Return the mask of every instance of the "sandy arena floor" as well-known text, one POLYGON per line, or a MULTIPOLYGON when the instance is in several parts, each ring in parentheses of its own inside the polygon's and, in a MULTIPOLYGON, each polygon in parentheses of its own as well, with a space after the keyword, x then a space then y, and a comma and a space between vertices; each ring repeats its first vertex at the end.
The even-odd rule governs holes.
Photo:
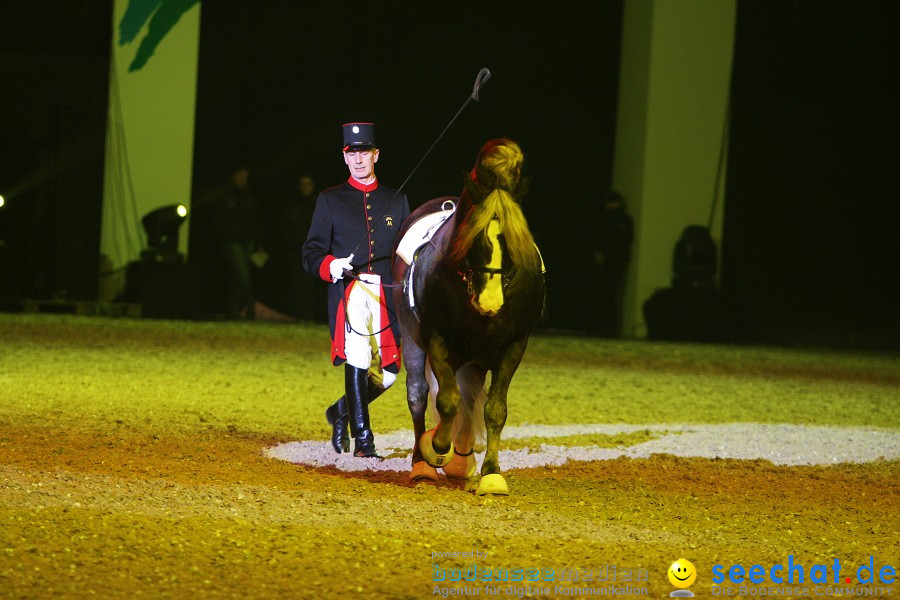
MULTIPOLYGON (((773 582, 749 586, 782 590, 780 597, 815 597, 835 588, 900 593, 898 583, 859 583, 855 569, 872 559, 876 572, 885 565, 900 567, 900 447, 900 363, 896 356, 535 337, 510 393, 509 426, 563 427, 587 423, 620 424, 622 433, 525 430, 504 447, 538 453, 542 444, 617 450, 619 457, 506 470, 511 496, 477 498, 465 483, 414 484, 402 470, 363 471, 301 465, 266 456, 266 450, 294 441, 328 441, 322 411, 340 392, 339 372, 327 364, 325 329, 301 325, 186 323, 59 316, 0 315, 0 598, 428 598, 459 591, 478 596, 571 597, 586 591, 665 597, 674 589, 665 572, 682 555, 695 565, 699 576, 690 589, 700 598, 714 596, 713 566, 787 564, 788 558, 806 568, 808 594, 786 592, 773 582), (761 458, 718 458, 674 445, 668 454, 628 452, 684 428, 737 424, 815 426, 813 437, 832 436, 830 464, 805 465, 761 458), (487 577, 487 569, 555 576, 554 581, 448 582, 458 576, 487 577), (856 434, 871 435, 879 456, 843 460, 856 434), (842 566, 839 583, 810 583, 813 565, 833 565, 837 558, 842 566), (437 556, 457 552, 476 556, 437 556)), ((377 436, 408 428, 402 381, 372 407, 377 436)), ((766 456, 762 437, 757 454, 766 456)))

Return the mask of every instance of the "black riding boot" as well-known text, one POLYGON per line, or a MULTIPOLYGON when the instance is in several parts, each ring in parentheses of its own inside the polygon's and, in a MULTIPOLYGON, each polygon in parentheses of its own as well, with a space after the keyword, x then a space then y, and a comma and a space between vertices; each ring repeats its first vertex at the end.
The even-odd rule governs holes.
POLYGON ((354 456, 363 457, 377 457, 374 441, 374 437, 370 426, 368 408, 368 375, 367 370, 354 367, 349 364, 345 364, 345 393, 348 411, 348 419, 351 436, 355 439, 354 456))
MULTIPOLYGON (((335 452, 339 454, 343 452, 347 453, 350 451, 348 415, 346 399, 346 396, 342 396, 326 410, 326 418, 328 423, 333 429, 331 442, 335 452)), ((368 383, 368 402, 369 404, 385 392, 386 390, 375 385, 370 380, 368 383)))

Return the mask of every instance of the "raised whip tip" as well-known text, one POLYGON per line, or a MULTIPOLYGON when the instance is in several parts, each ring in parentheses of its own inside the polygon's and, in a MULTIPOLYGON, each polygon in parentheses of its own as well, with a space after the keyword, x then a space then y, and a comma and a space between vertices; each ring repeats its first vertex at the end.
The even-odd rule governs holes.
POLYGON ((479 94, 481 87, 491 78, 491 73, 489 69, 485 67, 480 70, 476 78, 471 96, 475 101, 479 101, 479 94))

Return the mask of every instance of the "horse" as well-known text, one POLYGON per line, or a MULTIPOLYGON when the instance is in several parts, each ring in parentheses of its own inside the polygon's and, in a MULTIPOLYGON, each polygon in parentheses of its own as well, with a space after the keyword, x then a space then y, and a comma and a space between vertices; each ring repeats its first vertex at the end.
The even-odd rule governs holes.
POLYGON ((543 263, 519 204, 526 186, 520 175, 523 156, 518 144, 502 137, 485 143, 459 197, 435 198, 416 209, 405 222, 395 244, 392 266, 394 281, 403 284, 392 290, 402 342, 402 355, 407 371, 407 398, 415 435, 410 477, 417 480, 438 480, 437 467, 449 478, 466 479, 475 476, 474 437, 486 428, 486 450, 476 494, 509 495, 508 487, 499 469, 499 441, 507 416, 508 387, 524 355, 530 335, 543 314, 545 298, 543 263), (422 216, 443 213, 444 223, 410 258, 397 251, 406 233, 422 216), (425 432, 425 414, 429 393, 429 376, 438 389, 431 394, 440 419, 436 427, 425 432), (492 375, 486 396, 484 385, 488 371, 492 375))

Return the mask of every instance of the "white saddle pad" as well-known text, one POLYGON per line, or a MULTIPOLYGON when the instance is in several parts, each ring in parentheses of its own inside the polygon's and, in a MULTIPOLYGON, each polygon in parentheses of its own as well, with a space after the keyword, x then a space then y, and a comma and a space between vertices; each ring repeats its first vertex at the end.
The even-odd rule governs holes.
POLYGON ((416 251, 423 245, 431 240, 434 234, 440 227, 455 211, 456 206, 452 204, 452 208, 443 210, 423 216, 416 220, 409 228, 400 242, 397 249, 397 255, 401 257, 407 264, 411 264, 416 251))

